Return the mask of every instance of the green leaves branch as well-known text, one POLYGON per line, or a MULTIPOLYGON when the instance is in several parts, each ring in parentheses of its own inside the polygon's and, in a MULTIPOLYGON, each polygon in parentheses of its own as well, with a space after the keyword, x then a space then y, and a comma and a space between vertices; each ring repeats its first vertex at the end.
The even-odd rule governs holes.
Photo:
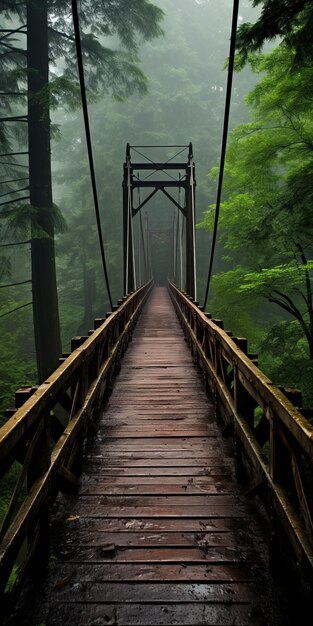
POLYGON ((36 238, 40 239, 47 238, 53 238, 53 233, 62 233, 66 232, 67 228, 66 222, 58 206, 54 204, 52 207, 42 208, 36 207, 29 204, 22 205, 18 205, 9 220, 8 229, 15 235, 19 234, 27 237, 31 233, 32 239, 36 238))

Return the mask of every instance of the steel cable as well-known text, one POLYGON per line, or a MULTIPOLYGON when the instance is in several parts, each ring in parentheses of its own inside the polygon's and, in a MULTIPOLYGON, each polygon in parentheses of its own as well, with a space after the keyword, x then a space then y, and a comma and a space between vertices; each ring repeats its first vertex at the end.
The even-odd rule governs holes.
POLYGON ((215 214, 211 252, 204 303, 204 309, 206 308, 211 280, 216 243, 220 208, 226 152, 231 99, 234 68, 234 64, 236 45, 236 35, 239 7, 239 0, 234 0, 233 7, 232 23, 230 44, 230 48, 228 70, 224 118, 222 143, 217 194, 215 214))
POLYGON ((101 225, 99 205, 97 189, 93 156, 89 119, 88 110, 84 72, 81 41, 79 19, 77 4, 77 0, 72 0, 72 10, 74 29, 77 58, 83 114, 84 120, 87 147, 91 180, 96 218, 98 233, 101 255, 103 270, 106 284, 107 292, 111 308, 113 308, 113 304, 107 270, 102 232, 101 225))

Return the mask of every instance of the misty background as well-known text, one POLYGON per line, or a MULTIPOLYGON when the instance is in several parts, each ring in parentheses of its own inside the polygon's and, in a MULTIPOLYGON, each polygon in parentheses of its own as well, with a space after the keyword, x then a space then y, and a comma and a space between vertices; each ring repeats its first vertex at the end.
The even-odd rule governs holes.
MULTIPOLYGON (((218 163, 221 144, 227 74, 225 67, 228 54, 233 0, 153 0, 164 11, 165 17, 161 25, 164 35, 140 46, 139 55, 142 70, 147 77, 148 94, 133 94, 121 102, 113 98, 110 90, 88 104, 104 241, 111 287, 114 301, 123 295, 122 272, 122 178, 126 144, 193 144, 197 186, 196 193, 197 237, 197 268, 198 300, 203 301, 209 261, 211 233, 207 227, 202 227, 204 214, 216 199, 216 179, 209 177, 209 173, 218 163)), ((56 237, 58 291, 63 351, 69 351, 71 336, 87 334, 95 316, 103 316, 109 307, 103 276, 95 220, 82 113, 80 108, 62 108, 62 100, 52 114, 53 132, 52 152, 53 198, 66 223, 66 230, 56 237)), ((2 371, 1 407, 3 411, 9 404, 17 386, 36 383, 35 354, 31 307, 26 307, 12 314, 1 317, 2 371)), ((283 361, 283 354, 278 355, 275 370, 270 350, 262 347, 268 332, 282 317, 265 303, 249 307, 246 314, 239 316, 236 302, 223 297, 214 284, 208 308, 216 317, 223 315, 226 327, 241 335, 248 336, 251 349, 260 351, 260 364, 270 376, 277 371, 283 361)), ((160 193, 145 206, 151 232, 153 273, 157 281, 163 283, 172 272, 173 256, 172 232, 175 208, 160 193)), ((234 75, 230 129, 249 121, 249 113, 245 101, 245 95, 253 89, 260 77, 247 67, 234 75)), ((25 246, 2 252, 2 263, 10 267, 12 282, 24 282, 30 278, 29 247, 25 246)), ((22 286, 0 291, 2 310, 31 301, 31 284, 26 282, 22 286)), ((229 258, 219 242, 214 267, 215 274, 226 271, 238 262, 229 258)), ((259 14, 248 1, 241 1, 239 22, 253 22, 259 14)), ((151 160, 165 161, 175 156, 175 149, 149 150, 151 160)), ((296 383, 289 371, 285 370, 285 383, 296 383)), ((62 69, 62 57, 52 71, 57 75, 62 69)), ((108 43, 114 47, 117 43, 112 37, 108 43)), ((23 112, 23 105, 19 103, 16 111, 23 112)), ((139 230, 135 220, 135 240, 139 230)), ((1 235, 7 237, 4 226, 1 235)), ((243 297, 237 294, 238 304, 243 297)))
MULTIPOLYGON (((155 4, 165 12, 163 24, 164 36, 143 45, 139 53, 142 68, 148 79, 148 95, 132 95, 125 102, 116 102, 109 94, 90 106, 89 111, 104 236, 114 300, 122 294, 122 169, 127 141, 133 145, 184 144, 193 143, 197 185, 196 194, 197 222, 201 221, 203 212, 215 200, 216 183, 208 178, 208 173, 218 160, 220 151, 227 74, 224 65, 228 55, 232 12, 232 4, 230 0, 200 2, 195 0, 158 0, 155 4)), ((89 323, 108 306, 103 281, 96 233, 82 114, 79 110, 72 113, 58 110, 53 119, 62 137, 53 144, 54 200, 62 210, 70 231, 58 239, 58 266, 61 308, 72 305, 70 319, 63 316, 63 338, 65 342, 76 332, 81 321, 81 307, 84 296, 82 266, 86 267, 90 275, 90 289, 93 305, 89 323)), ((174 206, 159 193, 144 208, 152 231, 169 231, 152 239, 153 272, 155 277, 163 282, 172 271, 172 231, 174 206)), ((247 69, 235 75, 230 126, 234 126, 248 119, 248 112, 244 102, 244 96, 256 82, 256 77, 247 69)), ((197 230, 198 294, 203 299, 209 259, 210 235, 202 230, 197 230)), ((178 149, 142 151, 153 160, 164 161, 173 157, 178 149)), ((240 21, 252 21, 257 14, 247 1, 241 7, 240 21)), ((132 153, 133 161, 142 161, 142 156, 132 153)))

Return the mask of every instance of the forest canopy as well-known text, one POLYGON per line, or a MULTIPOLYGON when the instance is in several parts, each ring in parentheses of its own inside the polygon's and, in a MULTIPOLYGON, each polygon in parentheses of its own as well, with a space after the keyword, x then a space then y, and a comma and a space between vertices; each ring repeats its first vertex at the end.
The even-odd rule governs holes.
MULTIPOLYGON (((224 186, 224 201, 221 208, 220 229, 220 240, 226 253, 225 260, 232 268, 214 276, 215 300, 221 316, 231 301, 237 316, 248 324, 264 356, 264 366, 277 382, 303 386, 307 401, 312 401, 313 346, 312 241, 313 128, 312 123, 312 56, 309 47, 300 46, 300 32, 304 33, 311 19, 312 2, 264 2, 260 19, 252 26, 244 24, 238 30, 239 69, 246 60, 258 78, 257 86, 245 97, 250 111, 251 121, 234 128, 229 139, 224 186), (282 35, 281 43, 268 54, 257 52, 266 39, 282 35), (277 355, 278 336, 287 345, 285 366, 277 355), (281 315, 265 306, 266 301, 279 307, 281 315), (268 19, 270 14, 273 18, 269 26, 268 19), (221 306, 222 293, 225 301, 221 306), (290 346, 292 334, 294 339, 290 346)), ((210 230, 213 222, 212 207, 206 214, 203 225, 210 230)), ((212 168, 211 175, 217 177, 218 168, 212 168)))
POLYGON ((312 28, 313 26, 313 4, 312 0, 253 0, 253 6, 257 7, 261 6, 261 14, 254 24, 249 23, 244 23, 238 28, 237 37, 237 47, 241 65, 247 62, 249 53, 254 52, 260 52, 265 42, 273 40, 278 37, 282 40, 285 45, 293 49, 295 53, 294 60, 294 66, 300 66, 312 60, 313 56, 312 28))

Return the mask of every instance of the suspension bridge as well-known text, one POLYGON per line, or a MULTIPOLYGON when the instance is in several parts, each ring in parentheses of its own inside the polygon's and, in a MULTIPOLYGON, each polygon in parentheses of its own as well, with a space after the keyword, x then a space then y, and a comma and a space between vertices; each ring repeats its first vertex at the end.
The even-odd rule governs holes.
POLYGON ((88 336, 73 338, 71 354, 63 355, 59 366, 40 386, 17 390, 14 407, 7 411, 7 421, 0 431, 0 471, 3 478, 16 463, 20 469, 0 534, 0 580, 1 610, 8 624, 83 625, 110 624, 127 625, 214 624, 269 625, 289 623, 280 587, 281 579, 289 579, 301 624, 309 623, 300 611, 312 591, 313 575, 312 477, 313 431, 301 406, 301 392, 277 388, 257 367, 257 355, 249 353, 246 339, 224 330, 222 320, 213 319, 196 300, 195 233, 195 168, 191 144, 177 147, 187 158, 155 163, 149 158, 133 163, 131 151, 144 149, 127 145, 123 174, 124 271, 125 295, 104 318, 98 318, 88 336), (170 271, 176 275, 166 288, 153 286, 148 229, 140 222, 139 235, 140 255, 134 252, 133 219, 158 191, 175 205, 177 213, 173 229, 173 264, 170 271), (135 188, 150 188, 145 199, 134 203, 135 188), (174 187, 183 190, 178 202, 173 196, 174 187), (34 578, 38 580, 30 593, 26 589, 34 578))
MULTIPOLYGON (((102 318, 97 318, 87 336, 73 338, 70 353, 61 356, 58 368, 39 386, 19 389, 0 432, 0 480, 17 477, 0 531, 0 619, 9 626, 32 626, 161 625, 243 625, 255 626, 311 624, 310 602, 313 586, 312 460, 313 456, 313 433, 298 390, 277 388, 258 367, 257 355, 249 353, 247 339, 235 336, 206 311, 216 237, 226 148, 239 2, 234 0, 220 171, 212 249, 204 308, 197 301, 195 225, 195 168, 192 145, 163 147, 177 150, 173 158, 155 162, 147 153, 148 146, 127 144, 123 175, 123 262, 124 296, 114 306, 109 287, 101 228, 86 97, 77 3, 72 0, 73 21, 89 163, 103 267, 111 310, 102 318), (166 236, 172 237, 172 255, 168 287, 155 287, 150 238, 166 234, 154 231, 141 211, 159 191, 176 208, 175 219, 166 236), (134 219, 138 220, 138 232, 134 235, 134 219)), ((37 139, 26 153, 39 173, 43 155, 49 160, 49 150, 37 152, 37 139)), ((51 202, 36 196, 30 184, 30 202, 35 206, 50 206, 51 202)), ((29 37, 28 58, 32 57, 36 33, 29 37)), ((32 136, 38 136, 38 119, 32 136)))

